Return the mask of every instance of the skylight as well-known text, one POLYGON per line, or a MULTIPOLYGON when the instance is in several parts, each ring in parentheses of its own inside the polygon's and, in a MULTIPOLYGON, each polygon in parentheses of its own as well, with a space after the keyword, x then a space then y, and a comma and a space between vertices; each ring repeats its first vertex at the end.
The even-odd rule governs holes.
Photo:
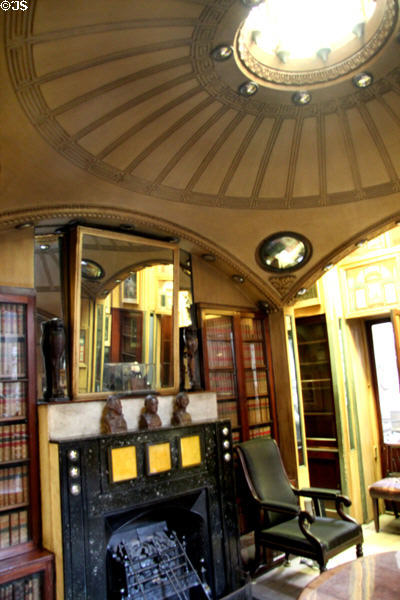
POLYGON ((301 59, 310 58, 317 55, 325 61, 330 51, 343 46, 356 36, 361 38, 363 34, 365 23, 371 18, 376 6, 375 0, 267 0, 251 10, 245 24, 245 28, 252 31, 252 40, 264 53, 277 55, 283 63, 293 59, 301 59))

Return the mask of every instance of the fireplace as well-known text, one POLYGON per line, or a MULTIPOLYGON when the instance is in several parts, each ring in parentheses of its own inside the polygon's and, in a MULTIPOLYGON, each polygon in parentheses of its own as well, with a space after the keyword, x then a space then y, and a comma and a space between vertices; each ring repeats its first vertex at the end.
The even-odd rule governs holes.
POLYGON ((63 548, 58 551, 59 571, 56 576, 63 579, 62 591, 58 585, 57 600, 134 600, 144 598, 155 600, 172 599, 251 599, 250 585, 246 582, 240 564, 239 539, 234 488, 230 423, 226 421, 214 421, 173 428, 108 435, 95 435, 83 439, 53 440, 51 445, 59 463, 60 499, 60 536, 63 548))

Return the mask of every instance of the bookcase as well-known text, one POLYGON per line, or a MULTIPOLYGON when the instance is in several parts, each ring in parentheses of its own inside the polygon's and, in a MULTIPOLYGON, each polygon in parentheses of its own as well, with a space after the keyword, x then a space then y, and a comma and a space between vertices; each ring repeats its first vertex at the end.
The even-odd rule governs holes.
POLYGON ((326 488, 340 488, 340 472, 332 376, 328 337, 325 316, 320 314, 315 316, 296 318, 296 327, 302 391, 310 482, 312 486, 326 488))
POLYGON ((274 429, 275 417, 275 407, 269 345, 268 340, 268 325, 266 316, 253 312, 199 305, 199 316, 201 327, 205 385, 206 389, 217 392, 218 417, 230 419, 232 427, 232 436, 235 443, 261 436, 277 436, 274 429))
POLYGON ((0 287, 0 600, 20 598, 30 600, 52 600, 52 554, 38 549, 40 537, 40 521, 36 416, 35 379, 34 306, 34 296, 11 293, 0 287))

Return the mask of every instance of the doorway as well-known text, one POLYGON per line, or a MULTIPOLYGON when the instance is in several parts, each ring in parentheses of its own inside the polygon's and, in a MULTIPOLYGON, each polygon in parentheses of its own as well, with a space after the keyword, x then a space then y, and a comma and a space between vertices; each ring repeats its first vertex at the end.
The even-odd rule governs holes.
POLYGON ((328 335, 325 314, 316 316, 296 318, 296 326, 301 384, 303 400, 305 429, 307 446, 307 459, 309 471, 310 485, 314 487, 332 489, 341 489, 341 480, 338 437, 336 427, 336 414, 328 335))
MULTIPOLYGON (((372 374, 380 440, 382 475, 385 476, 390 473, 400 472, 400 400, 399 377, 396 343, 395 329, 393 325, 393 318, 386 317, 379 319, 367 321, 367 333, 371 358, 372 374)), ((398 318, 395 313, 394 318, 398 318)))

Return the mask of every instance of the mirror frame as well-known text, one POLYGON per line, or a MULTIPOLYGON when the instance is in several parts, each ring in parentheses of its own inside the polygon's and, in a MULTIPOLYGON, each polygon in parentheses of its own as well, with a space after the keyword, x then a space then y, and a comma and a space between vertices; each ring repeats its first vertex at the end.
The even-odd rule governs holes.
MULTIPOLYGON (((156 389, 156 393, 162 395, 173 395, 179 390, 179 317, 178 310, 179 274, 179 244, 130 234, 121 233, 116 231, 82 226, 78 226, 69 232, 69 241, 65 254, 69 254, 69 260, 65 257, 63 263, 66 267, 68 281, 67 292, 68 317, 67 322, 70 335, 69 346, 70 357, 69 382, 71 400, 97 400, 105 398, 109 395, 110 391, 79 393, 79 350, 80 328, 81 296, 81 286, 82 276, 80 267, 82 258, 83 236, 88 235, 136 244, 145 244, 170 250, 173 256, 173 308, 172 312, 173 326, 173 383, 172 387, 156 389), (67 259, 69 264, 65 264, 67 259)), ((129 391, 120 393, 130 397, 129 391)), ((131 397, 137 397, 137 393, 133 393, 131 397)), ((143 390, 144 397, 147 390, 143 390)))
MULTIPOLYGON (((256 259, 261 268, 270 272, 283 274, 290 273, 303 267, 310 259, 312 255, 312 246, 310 241, 303 235, 292 231, 280 231, 267 236, 258 246, 256 252, 256 259), (283 237, 288 237, 303 244, 304 250, 301 261, 298 262, 286 267, 273 266, 266 263, 264 256, 267 246, 283 237)), ((277 253, 269 253, 269 256, 275 257, 277 253)))

